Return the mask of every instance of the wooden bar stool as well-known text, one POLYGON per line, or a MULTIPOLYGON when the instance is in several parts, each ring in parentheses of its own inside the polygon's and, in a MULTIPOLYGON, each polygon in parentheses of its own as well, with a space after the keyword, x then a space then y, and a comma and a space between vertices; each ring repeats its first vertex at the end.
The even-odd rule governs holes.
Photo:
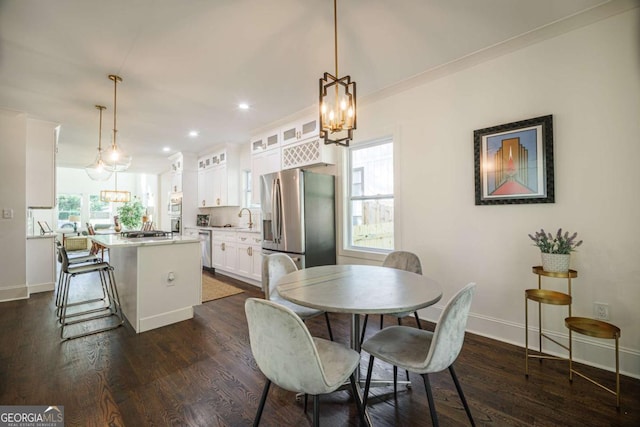
POLYGON ((566 317, 565 324, 570 331, 569 350, 569 355, 570 381, 573 381, 573 373, 600 387, 616 396, 616 407, 619 411, 620 405, 620 390, 619 367, 619 340, 621 333, 620 329, 615 325, 595 319, 580 317, 566 317), (615 391, 577 371, 572 366, 572 350, 571 331, 592 337, 606 339, 615 339, 616 390, 615 391))

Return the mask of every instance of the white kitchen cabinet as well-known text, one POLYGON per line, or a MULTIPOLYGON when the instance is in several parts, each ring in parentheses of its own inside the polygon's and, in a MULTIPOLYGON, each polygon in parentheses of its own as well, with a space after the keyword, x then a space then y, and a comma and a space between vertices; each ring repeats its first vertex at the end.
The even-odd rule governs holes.
POLYGON ((257 281, 261 282, 262 267, 261 238, 259 233, 243 232, 237 232, 237 274, 253 279, 257 281))
POLYGON ((292 143, 320 136, 319 135, 319 117, 309 117, 293 122, 282 128, 282 137, 281 142, 282 146, 292 143))
POLYGON ((59 125, 55 123, 28 118, 27 120, 26 153, 26 172, 27 180, 26 197, 27 207, 53 208, 55 206, 56 192, 56 181, 55 156, 57 149, 57 141, 59 129, 59 125))
POLYGON ((280 129, 275 129, 262 135, 257 136, 251 138, 251 153, 254 154, 262 152, 268 150, 274 149, 280 146, 281 142, 282 135, 280 129))
POLYGON ((212 183, 214 178, 214 171, 211 167, 207 169, 203 169, 198 171, 198 207, 208 207, 213 206, 214 196, 214 187, 212 183))
POLYGON ((56 263, 55 240, 54 236, 35 236, 27 238, 26 247, 26 276, 29 293, 49 291, 54 289, 56 278, 56 263))
POLYGON ((183 172, 184 168, 184 155, 181 153, 177 153, 169 157, 169 160, 171 160, 171 171, 174 172, 179 172, 177 173, 183 172))
POLYGON ((253 155, 252 158, 252 175, 251 173, 252 182, 251 203, 258 205, 261 203, 260 196, 260 177, 265 174, 276 172, 281 170, 281 153, 280 148, 276 148, 261 152, 253 155))
POLYGON ((213 267, 226 272, 237 273, 237 239, 235 231, 223 231, 213 230, 213 267))
POLYGON ((173 171, 172 173, 171 171, 171 192, 175 192, 174 193, 183 191, 182 178, 183 175, 182 172, 177 172, 173 171))
POLYGON ((235 151, 225 150, 198 159, 198 207, 203 208, 210 207, 233 206, 239 206, 239 182, 240 178, 239 169, 239 157, 235 151))
POLYGON ((254 233, 252 238, 251 251, 251 255, 253 266, 250 277, 262 284, 262 242, 261 233, 254 233))
POLYGON ((306 166, 322 164, 335 164, 336 160, 336 147, 334 144, 326 145, 322 139, 314 138, 295 143, 282 147, 282 168, 283 170, 306 166))

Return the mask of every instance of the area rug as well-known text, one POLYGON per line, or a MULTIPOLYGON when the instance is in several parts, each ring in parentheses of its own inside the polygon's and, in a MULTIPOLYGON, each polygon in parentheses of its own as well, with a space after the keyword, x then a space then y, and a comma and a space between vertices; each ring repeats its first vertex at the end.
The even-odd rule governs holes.
POLYGON ((204 274, 202 276, 202 303, 238 294, 243 292, 243 290, 223 282, 208 275, 204 274))

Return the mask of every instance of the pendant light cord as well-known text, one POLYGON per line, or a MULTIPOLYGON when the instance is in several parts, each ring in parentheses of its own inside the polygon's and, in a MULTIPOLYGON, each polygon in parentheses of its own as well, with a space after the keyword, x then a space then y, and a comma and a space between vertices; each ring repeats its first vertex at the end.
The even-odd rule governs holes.
POLYGON ((339 75, 338 72, 338 43, 337 22, 337 0, 334 0, 334 41, 335 63, 335 76, 337 79, 339 75))
POLYGON ((99 120, 99 145, 98 150, 100 154, 101 152, 101 135, 102 123, 103 111, 106 107, 98 105, 96 105, 96 109, 97 107, 100 111, 99 120))

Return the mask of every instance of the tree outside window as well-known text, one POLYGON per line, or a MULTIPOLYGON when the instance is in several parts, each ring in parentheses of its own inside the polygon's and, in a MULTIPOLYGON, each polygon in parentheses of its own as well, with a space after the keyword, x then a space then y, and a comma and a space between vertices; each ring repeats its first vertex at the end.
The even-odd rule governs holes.
POLYGON ((74 227, 73 222, 69 221, 69 217, 73 215, 77 216, 81 216, 82 196, 78 194, 58 194, 58 215, 57 228, 61 229, 68 228, 73 229, 74 227))
POLYGON ((89 213, 89 221, 92 225, 103 224, 110 225, 112 222, 111 216, 112 208, 111 203, 101 201, 98 194, 89 195, 89 206, 90 204, 89 213))

